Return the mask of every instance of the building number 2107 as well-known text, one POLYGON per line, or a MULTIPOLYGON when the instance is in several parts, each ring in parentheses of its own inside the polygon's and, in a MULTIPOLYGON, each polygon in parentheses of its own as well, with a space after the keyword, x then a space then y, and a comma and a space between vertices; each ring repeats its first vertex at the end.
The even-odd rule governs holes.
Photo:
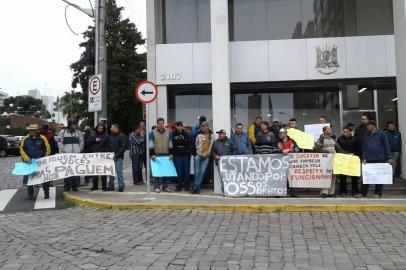
POLYGON ((160 75, 160 79, 163 81, 170 80, 180 80, 182 76, 182 73, 161 73, 160 75))

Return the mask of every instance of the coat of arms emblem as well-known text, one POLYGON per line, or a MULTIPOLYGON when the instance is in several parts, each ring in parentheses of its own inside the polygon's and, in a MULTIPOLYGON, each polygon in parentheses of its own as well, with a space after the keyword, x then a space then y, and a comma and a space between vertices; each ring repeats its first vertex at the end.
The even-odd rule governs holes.
POLYGON ((326 75, 329 75, 334 73, 338 70, 340 66, 338 62, 337 55, 337 47, 336 45, 330 46, 326 45, 323 47, 318 46, 316 47, 317 57, 317 63, 315 67, 319 73, 326 75))

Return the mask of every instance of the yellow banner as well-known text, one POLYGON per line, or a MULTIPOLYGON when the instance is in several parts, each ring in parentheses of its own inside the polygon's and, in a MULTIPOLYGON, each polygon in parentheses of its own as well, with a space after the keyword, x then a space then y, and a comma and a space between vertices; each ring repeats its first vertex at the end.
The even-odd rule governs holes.
POLYGON ((299 148, 304 149, 313 150, 315 143, 315 139, 314 135, 303 132, 299 130, 293 128, 289 128, 288 131, 288 136, 295 141, 299 148))
POLYGON ((361 174, 361 164, 359 157, 354 155, 336 153, 335 155, 334 153, 333 168, 333 173, 335 174, 339 174, 351 176, 358 176, 358 178, 361 174))

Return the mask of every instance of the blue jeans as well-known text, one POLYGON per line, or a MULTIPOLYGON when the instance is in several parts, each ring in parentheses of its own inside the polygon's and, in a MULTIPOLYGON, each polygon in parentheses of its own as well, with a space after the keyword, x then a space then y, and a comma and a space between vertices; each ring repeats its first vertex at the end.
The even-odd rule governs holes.
MULTIPOLYGON (((115 159, 115 164, 116 174, 118 182, 118 185, 119 189, 124 189, 125 187, 125 185, 123 173, 123 158, 119 158, 115 159)), ((114 183, 115 177, 113 177, 111 176, 108 183, 109 188, 115 189, 114 188, 114 183)))
POLYGON ((185 188, 185 190, 189 189, 189 185, 190 185, 189 181, 190 169, 190 156, 177 156, 179 157, 174 157, 173 161, 178 175, 176 181, 177 182, 176 189, 178 190, 182 190, 180 189, 185 188))
POLYGON ((141 155, 134 155, 131 157, 132 163, 133 182, 133 183, 142 182, 143 182, 142 170, 143 166, 143 156, 141 155))
POLYGON ((200 187, 207 168, 209 163, 209 158, 204 158, 197 155, 194 158, 195 177, 194 182, 194 190, 196 191, 200 191, 200 187))

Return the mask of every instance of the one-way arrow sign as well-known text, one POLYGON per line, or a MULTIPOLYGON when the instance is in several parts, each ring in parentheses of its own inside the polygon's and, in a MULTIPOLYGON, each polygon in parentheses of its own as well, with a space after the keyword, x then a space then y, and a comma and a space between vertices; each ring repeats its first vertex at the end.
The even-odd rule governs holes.
POLYGON ((135 95, 137 99, 140 103, 145 104, 150 103, 156 100, 158 93, 158 89, 156 85, 152 82, 148 81, 143 81, 137 85, 135 92, 135 95))

